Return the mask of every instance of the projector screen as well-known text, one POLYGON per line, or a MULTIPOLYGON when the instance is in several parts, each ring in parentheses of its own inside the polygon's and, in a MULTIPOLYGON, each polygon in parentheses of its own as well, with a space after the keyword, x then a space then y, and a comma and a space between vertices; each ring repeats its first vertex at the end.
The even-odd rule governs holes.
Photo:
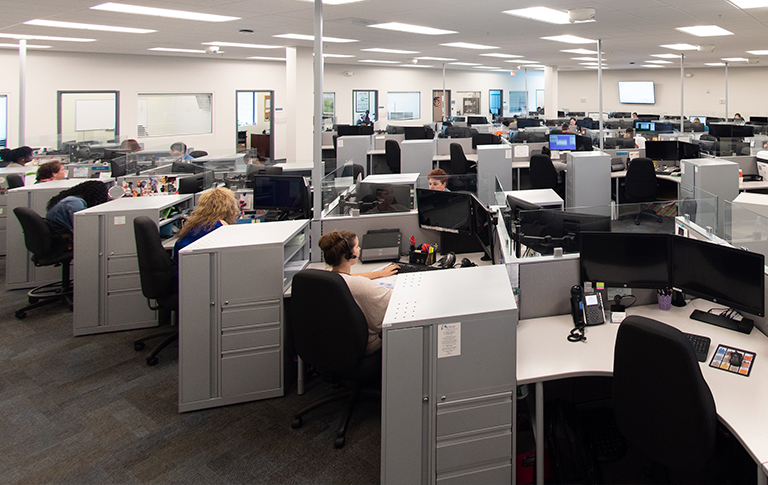
POLYGON ((618 81, 619 101, 622 104, 655 104, 655 89, 653 81, 618 81))

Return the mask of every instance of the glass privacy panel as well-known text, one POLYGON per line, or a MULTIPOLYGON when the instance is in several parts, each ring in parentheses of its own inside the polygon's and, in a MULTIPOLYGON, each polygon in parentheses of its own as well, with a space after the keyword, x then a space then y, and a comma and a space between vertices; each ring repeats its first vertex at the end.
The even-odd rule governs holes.
POLYGON ((208 93, 192 94, 139 94, 137 110, 138 126, 138 136, 143 137, 183 135, 212 133, 212 94, 208 93))
POLYGON ((117 91, 108 91, 76 92, 58 91, 58 133, 60 143, 69 141, 105 143, 117 140, 119 133, 119 95, 117 91))

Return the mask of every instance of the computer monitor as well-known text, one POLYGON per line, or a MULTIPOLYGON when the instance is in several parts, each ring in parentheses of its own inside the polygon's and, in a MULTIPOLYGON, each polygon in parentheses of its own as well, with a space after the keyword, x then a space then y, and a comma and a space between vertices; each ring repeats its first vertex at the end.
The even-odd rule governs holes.
POLYGON ((706 125, 707 121, 707 117, 703 116, 690 116, 689 119, 692 123, 693 122, 696 120, 697 120, 701 123, 706 125))
POLYGON ((576 135, 576 151, 593 151, 592 139, 588 136, 576 135))
POLYGON ((439 191, 417 188, 416 193, 418 205, 418 220, 420 228, 457 234, 472 235, 472 219, 471 194, 465 193, 439 191))
POLYGON ((127 156, 121 156, 110 161, 111 177, 120 177, 128 175, 132 175, 137 174, 138 166, 136 159, 132 159, 129 161, 127 156))
POLYGON ((482 247, 485 254, 489 260, 494 260, 495 223, 493 215, 482 202, 472 195, 471 199, 472 219, 472 231, 475 237, 482 247))
POLYGON ((636 132, 650 132, 655 131, 655 123, 650 121, 636 121, 634 127, 636 132))
POLYGON ((741 138, 754 136, 754 125, 747 125, 727 123, 713 123, 709 125, 709 134, 718 138, 741 138))
POLYGON ((658 120, 660 119, 660 115, 650 114, 638 114, 638 119, 643 120, 658 120))
POLYGON ((768 124, 768 117, 758 116, 750 116, 750 117, 749 121, 753 123, 766 124, 768 124))
POLYGON ((201 173, 205 171, 205 168, 196 164, 186 162, 176 161, 172 163, 171 172, 174 173, 186 173, 190 174, 201 173))
POLYGON ((127 155, 127 154, 131 153, 131 149, 109 148, 104 148, 101 157, 101 161, 110 161, 116 158, 127 155))
POLYGON ((484 116, 468 116, 466 117, 467 125, 470 126, 474 124, 488 124, 488 119, 484 116))
POLYGON ((669 123, 655 122, 655 126, 654 131, 662 133, 669 133, 674 132, 674 125, 673 123, 669 123))
POLYGON ((249 179, 252 174, 271 175, 282 175, 283 171, 281 166, 272 166, 257 164, 248 164, 246 168, 246 175, 249 179))
POLYGON ((700 158, 701 145, 686 142, 678 141, 678 158, 679 160, 695 158, 700 158))
POLYGON ((413 209, 413 198, 412 194, 413 186, 408 184, 374 183, 360 181, 356 185, 356 200, 361 214, 372 214, 394 212, 407 212, 413 209))
POLYGON ((646 157, 655 160, 679 160, 678 148, 676 140, 667 140, 665 141, 646 141, 645 146, 645 151, 646 157))
POLYGON ((427 139, 427 134, 426 130, 424 126, 404 126, 404 136, 405 140, 414 140, 427 139))
POLYGON ((583 231, 580 235, 580 282, 601 282, 607 287, 619 287, 660 289, 670 286, 669 257, 669 234, 593 232, 583 231))
POLYGON ((568 133, 569 134, 549 134, 549 146, 550 150, 569 151, 576 151, 576 135, 568 133))
POLYGON ((611 228, 610 216, 606 216, 554 210, 541 210, 539 211, 525 211, 520 213, 520 233, 519 242, 543 254, 552 254, 555 247, 562 247, 565 252, 579 252, 579 239, 581 231, 602 231, 609 232, 611 228))
POLYGON ((632 138, 606 138, 604 141, 604 149, 628 149, 635 148, 635 140, 632 138))
POLYGON ((445 129, 444 133, 446 137, 453 138, 468 138, 472 137, 472 129, 468 127, 450 126, 445 129))
POLYGON ((498 144, 502 142, 499 136, 491 133, 477 133, 472 135, 472 144, 473 148, 482 145, 487 145, 498 144))
POLYGON ((297 218, 310 218, 311 214, 309 186, 303 176, 283 175, 262 175, 254 174, 253 179, 253 202, 252 209, 257 210, 273 210, 280 211, 297 218))
POLYGON ((541 125, 540 121, 537 119, 521 118, 517 119, 517 129, 531 127, 536 127, 541 125))
POLYGON ((671 285, 687 294, 698 297, 745 312, 759 316, 764 316, 765 259, 762 254, 678 236, 673 236, 672 249, 671 285))

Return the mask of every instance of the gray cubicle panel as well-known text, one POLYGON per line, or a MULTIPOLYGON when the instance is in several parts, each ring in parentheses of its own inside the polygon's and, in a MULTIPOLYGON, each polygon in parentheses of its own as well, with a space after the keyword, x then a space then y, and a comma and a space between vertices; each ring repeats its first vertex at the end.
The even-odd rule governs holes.
POLYGON ((478 158, 477 167, 478 182, 477 183, 477 192, 478 196, 485 204, 492 205, 496 203, 494 196, 495 186, 495 177, 498 177, 502 187, 508 190, 512 188, 512 170, 513 150, 511 145, 481 145, 477 147, 477 154, 478 158))
POLYGON ((748 156, 719 157, 717 157, 723 160, 731 161, 737 163, 742 171, 743 175, 755 175, 759 174, 757 163, 757 158, 753 155, 748 156))
MULTIPOLYGON (((6 193, 8 189, 6 175, 13 173, 21 175, 23 179, 31 169, 27 167, 6 167, 0 169, 0 255, 6 255, 6 249, 8 217, 8 197, 6 193)), ((25 186, 34 183, 34 177, 29 177, 25 179, 25 186)))
POLYGON ((399 229, 402 235, 400 253, 408 254, 410 244, 408 240, 412 234, 418 244, 440 244, 440 233, 419 228, 417 211, 410 212, 373 214, 369 215, 333 217, 321 219, 321 234, 344 230, 354 232, 360 240, 369 230, 392 229, 399 229))
POLYGON ((645 148, 633 148, 631 149, 605 149, 604 152, 610 155, 611 159, 620 158, 624 163, 626 168, 627 164, 627 161, 636 158, 641 158, 645 157, 645 148))
POLYGON ((405 140, 400 143, 401 151, 401 173, 417 173, 425 177, 432 169, 433 165, 433 157, 435 149, 435 145, 434 140, 428 139, 420 140, 405 140))
POLYGON ((437 138, 437 155, 450 155, 450 145, 453 143, 457 143, 461 145, 465 154, 470 153, 475 153, 476 151, 472 146, 472 138, 437 138))
POLYGON ((405 139, 404 134, 392 134, 388 133, 384 135, 374 135, 374 143, 373 150, 385 150, 385 145, 387 140, 396 140, 400 145, 405 139))
POLYGON ((597 151, 567 152, 566 157, 566 208, 573 208, 577 207, 588 208, 580 211, 590 213, 604 215, 610 215, 611 194, 611 176, 610 155, 597 151))
POLYGON ((421 483, 426 484, 447 484, 514 483, 515 444, 516 330, 518 318, 515 300, 505 267, 499 265, 400 275, 397 279, 383 323, 382 375, 381 484, 421 483))
MULTIPOLYGON (((31 261, 31 254, 26 249, 22 227, 15 216, 12 215, 6 219, 7 224, 6 239, 6 288, 11 289, 30 288, 59 281, 61 277, 61 268, 52 266, 36 267, 31 261)), ((51 198, 62 191, 84 182, 84 179, 66 179, 51 181, 12 189, 7 192, 7 214, 13 214, 13 209, 17 207, 28 207, 42 216, 46 215, 46 205, 51 198)))
POLYGON ((351 135, 337 138, 337 166, 340 166, 349 161, 361 165, 365 168, 367 167, 367 152, 372 148, 372 139, 373 135, 351 135))
MULTIPOLYGON (((717 235, 723 238, 725 225, 725 221, 730 219, 725 215, 729 209, 724 202, 733 200, 739 195, 739 181, 738 172, 740 164, 720 158, 712 158, 708 159, 685 159, 680 161, 681 173, 678 198, 683 199, 710 199, 713 195, 718 197, 717 210, 718 210, 717 235)), ((703 204, 698 204, 695 221, 701 221, 699 214, 704 214, 710 211, 711 207, 702 207, 703 204)))
POLYGON ((162 214, 167 208, 191 209, 192 194, 180 195, 167 195, 117 199, 76 213, 74 219, 74 316, 74 336, 157 326, 156 312, 149 309, 147 300, 142 294, 137 260, 133 221, 137 216, 147 216, 160 226, 170 224, 182 216, 163 218, 162 214))

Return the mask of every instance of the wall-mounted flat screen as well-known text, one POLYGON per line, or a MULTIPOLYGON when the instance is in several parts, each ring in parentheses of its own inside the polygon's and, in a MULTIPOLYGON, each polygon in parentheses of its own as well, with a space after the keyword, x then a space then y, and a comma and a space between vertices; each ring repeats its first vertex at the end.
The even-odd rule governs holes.
POLYGON ((655 87, 653 81, 618 81, 619 102, 623 104, 655 104, 655 87))

